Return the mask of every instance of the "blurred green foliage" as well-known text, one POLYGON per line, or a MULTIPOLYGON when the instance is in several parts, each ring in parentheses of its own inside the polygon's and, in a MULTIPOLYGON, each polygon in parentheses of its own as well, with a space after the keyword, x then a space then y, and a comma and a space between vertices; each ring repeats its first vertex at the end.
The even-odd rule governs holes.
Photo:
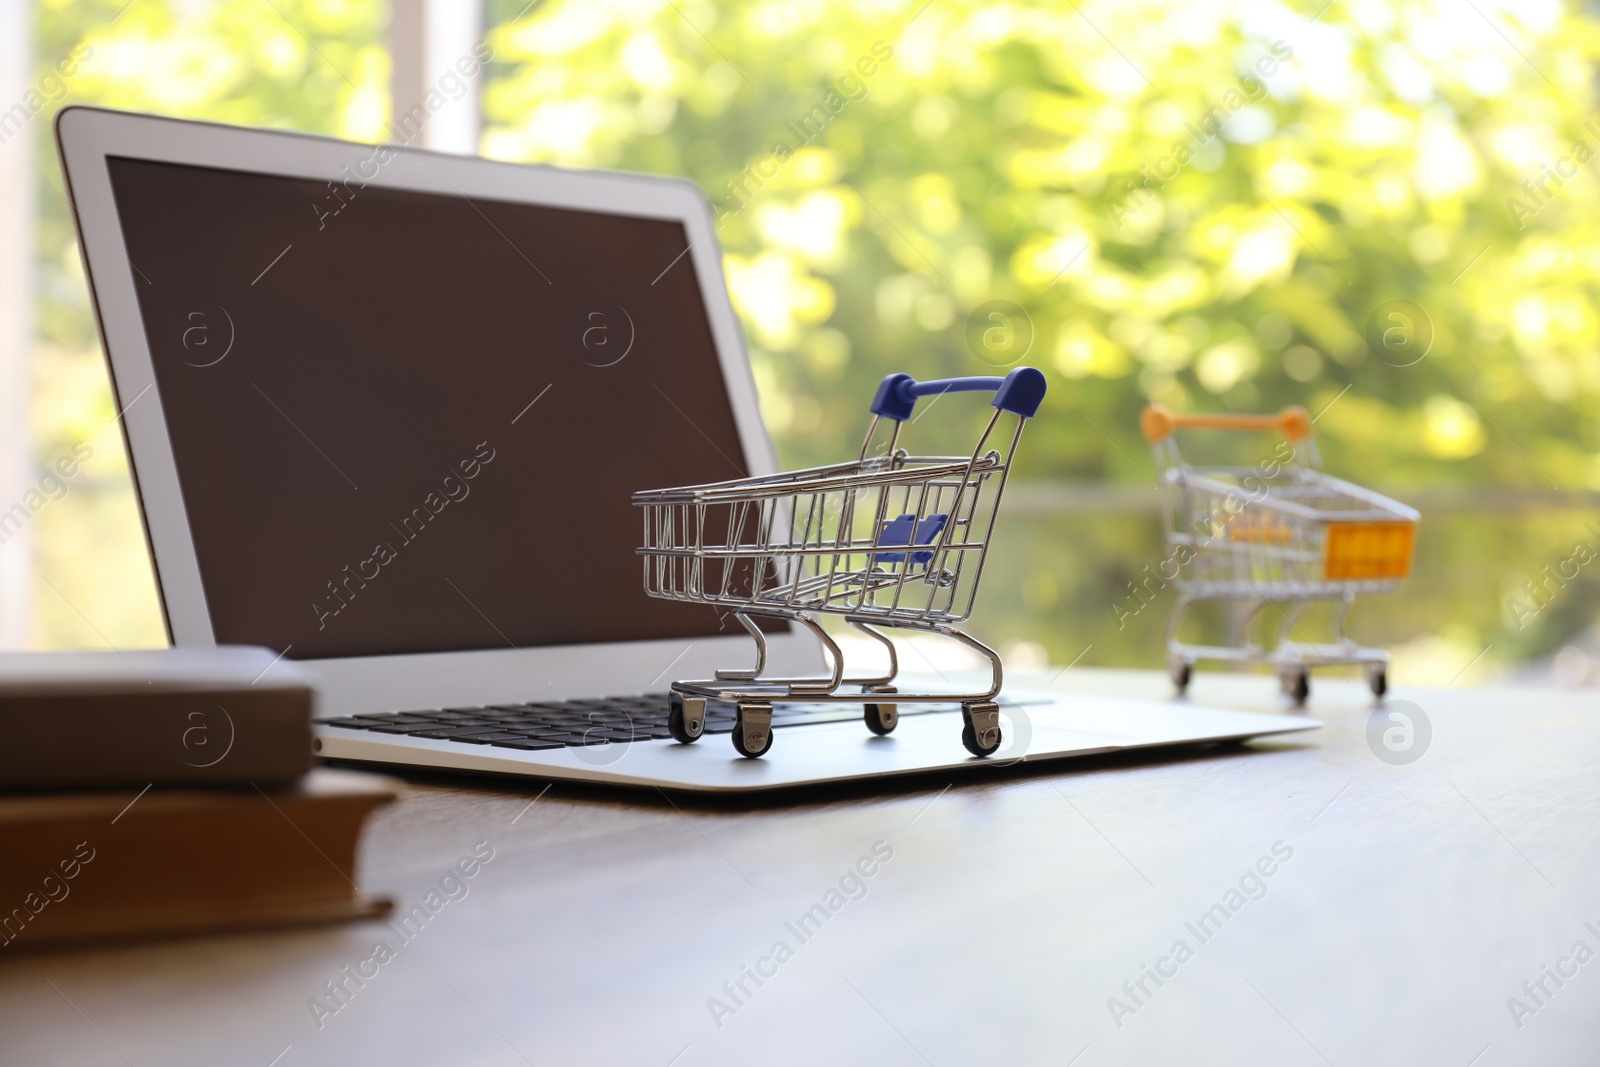
POLYGON ((1457 483, 1600 489, 1600 320, 1592 305, 1599 198, 1591 175, 1574 179, 1522 227, 1506 201, 1577 142, 1588 140, 1597 35, 1593 23, 1554 4, 1484 5, 1481 19, 1430 2, 1336 3, 1317 20, 1279 4, 742 4, 689 0, 645 20, 634 5, 546 4, 497 30, 485 152, 498 157, 690 174, 726 209, 721 234, 775 428, 797 461, 832 457, 855 428, 872 381, 892 369, 926 376, 980 372, 991 361, 967 343, 967 316, 989 299, 1014 300, 1033 321, 1032 361, 1052 374, 1057 392, 1022 464, 1025 476, 1139 481, 1150 471, 1135 419, 1147 398, 1182 408, 1250 410, 1301 402, 1316 411, 1352 387, 1319 425, 1326 452, 1388 486, 1457 483), (1432 352, 1412 367, 1402 351, 1374 358, 1363 335, 1371 312, 1390 300, 1414 301, 1431 321, 1432 352), (879 40, 894 53, 803 150, 794 122, 839 85, 879 40), (765 183, 741 177, 779 143, 798 154, 765 183))
MULTIPOLYGON (((965 4, 950 0, 605 2, 489 0, 493 61, 485 91, 484 155, 690 176, 717 203, 730 287, 743 319, 768 421, 788 465, 832 461, 854 449, 873 384, 891 370, 927 377, 990 372, 1019 358, 1048 372, 1053 391, 1023 447, 1018 479, 1146 485, 1155 474, 1136 419, 1147 400, 1195 410, 1311 409, 1330 470, 1396 494, 1453 487, 1592 494, 1600 488, 1599 186, 1590 161, 1600 149, 1595 78, 1600 29, 1576 2, 1456 5, 1426 0, 1351 0, 1294 7, 1255 0, 965 4), (991 300, 1011 301, 1026 315, 1000 325, 1031 342, 1026 354, 979 344, 991 300)), ((87 40, 96 52, 71 84, 70 100, 381 140, 387 116, 386 6, 371 0, 227 0, 207 5, 140 0, 111 24, 122 2, 48 0, 39 6, 39 64, 87 40)), ((1588 578, 1521 632, 1510 627, 1506 603, 1545 564, 1565 556, 1593 510, 1536 516, 1425 515, 1417 580, 1356 617, 1357 635, 1406 644, 1444 680, 1488 643, 1488 662, 1543 656, 1594 623, 1600 589, 1588 578)), ((1062 663, 1093 641, 1092 662, 1158 662, 1156 606, 1119 632, 1112 607, 1129 578, 1164 553, 1153 514, 1016 515, 981 601, 979 623, 1003 639, 1040 641, 1062 663)), ((60 195, 41 186, 41 327, 48 359, 75 360, 92 347, 91 323, 60 195)), ((952 401, 915 427, 919 446, 960 449, 979 406, 952 401)), ((47 437, 61 424, 52 409, 38 419, 47 437)), ((40 169, 59 183, 48 148, 40 169)))
MULTIPOLYGON (((552 2, 520 16, 512 0, 494 0, 496 64, 486 100, 486 155, 691 175, 717 204, 732 293, 743 315, 768 421, 789 464, 833 461, 849 450, 876 379, 898 369, 923 377, 983 373, 1022 355, 985 348, 983 304, 1010 300, 1026 314, 1027 360, 1051 374, 1053 393, 1023 446, 1018 478, 1145 484, 1155 475, 1136 420, 1146 401, 1199 410, 1311 409, 1330 470, 1393 492, 1498 486, 1592 494, 1600 485, 1600 320, 1595 308, 1600 186, 1562 160, 1600 149, 1594 90, 1597 26, 1575 5, 1532 3, 1459 9, 1425 0, 1291 6, 1267 3, 1001 4, 749 4, 687 0, 644 20, 634 7, 552 2), (875 46, 894 53, 868 77, 857 65, 875 46), (802 123, 820 102, 833 113, 814 138, 802 123)), ((1546 656, 1594 623, 1600 590, 1580 583, 1524 630, 1512 628, 1506 602, 1582 534, 1582 511, 1491 519, 1463 513, 1425 516, 1417 580, 1354 617, 1359 637, 1415 646, 1411 673, 1447 680, 1490 643, 1489 662, 1546 656)), ((1153 515, 1018 516, 997 537, 1003 551, 980 602, 978 623, 1000 639, 1038 641, 1060 663, 1095 642, 1094 662, 1159 662, 1160 605, 1118 630, 1114 607, 1142 566, 1165 555, 1153 515)), ((954 403, 914 429, 948 450, 964 446, 972 426, 954 403)))

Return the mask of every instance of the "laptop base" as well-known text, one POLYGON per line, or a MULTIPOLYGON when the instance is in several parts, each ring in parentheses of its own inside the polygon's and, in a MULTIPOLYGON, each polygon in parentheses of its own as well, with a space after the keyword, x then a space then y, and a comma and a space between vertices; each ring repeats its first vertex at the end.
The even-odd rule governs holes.
POLYGON ((1147 748, 1251 739, 1320 728, 1320 721, 1297 715, 1267 715, 1094 695, 1012 690, 1001 710, 1003 741, 996 754, 983 758, 968 755, 961 742, 961 717, 958 709, 905 716, 889 736, 875 736, 859 719, 777 727, 771 752, 758 759, 744 758, 722 734, 708 734, 691 745, 660 739, 527 750, 317 725, 317 754, 328 760, 484 773, 711 794, 751 793, 825 783, 1058 760, 1147 748))

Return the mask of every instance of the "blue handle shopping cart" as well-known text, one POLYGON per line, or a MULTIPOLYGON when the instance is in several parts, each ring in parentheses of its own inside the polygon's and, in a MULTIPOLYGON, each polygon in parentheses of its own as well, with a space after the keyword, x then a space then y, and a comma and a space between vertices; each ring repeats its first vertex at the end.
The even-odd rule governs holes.
POLYGON ((993 753, 1002 742, 996 698, 1002 683, 1002 660, 993 650, 956 627, 970 616, 1001 495, 1024 426, 1036 413, 1046 393, 1045 375, 1033 368, 1015 368, 1005 378, 975 377, 919 382, 904 373, 885 377, 871 405, 873 415, 857 461, 720 483, 636 492, 632 500, 644 513, 644 588, 653 597, 718 607, 733 613, 757 644, 755 668, 717 671, 715 679, 672 683, 668 727, 678 742, 695 742, 705 730, 706 701, 714 698, 737 705, 732 743, 743 756, 760 757, 771 747, 773 702, 861 702, 868 728, 881 736, 895 729, 901 703, 961 703, 964 746, 977 757, 993 753), (983 691, 963 694, 901 693, 893 685, 898 666, 894 644, 878 627, 894 627, 949 636, 978 652, 992 665, 992 683, 983 691), (994 411, 970 456, 915 456, 896 446, 919 398, 974 391, 993 392, 994 411), (830 674, 819 678, 765 678, 766 641, 754 618, 786 619, 810 629, 826 651, 830 674), (847 678, 842 652, 816 619, 821 614, 841 615, 850 626, 884 644, 890 660, 886 674, 847 678), (1015 417, 1006 451, 988 446, 1004 416, 1015 417), (893 425, 886 447, 874 452, 873 439, 885 419, 893 425))

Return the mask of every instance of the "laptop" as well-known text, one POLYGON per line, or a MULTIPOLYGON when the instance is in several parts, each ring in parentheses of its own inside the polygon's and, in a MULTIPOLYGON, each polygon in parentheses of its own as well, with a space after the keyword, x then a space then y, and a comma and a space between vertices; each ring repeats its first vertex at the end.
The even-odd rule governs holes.
MULTIPOLYGON (((741 792, 1281 734, 1319 725, 1310 719, 1052 693, 1003 693, 1001 749, 983 760, 964 749, 958 707, 906 705, 892 735, 867 730, 859 706, 779 704, 770 753, 747 760, 728 743, 734 711, 713 701, 697 743, 679 744, 668 729, 668 685, 752 663, 752 640, 725 612, 645 595, 635 491, 777 472, 706 200, 687 180, 533 166, 74 106, 57 114, 57 139, 171 641, 175 646, 263 645, 321 678, 316 750, 328 760, 707 792, 741 792)), ((827 676, 817 639, 784 623, 765 635, 772 674, 827 676)))

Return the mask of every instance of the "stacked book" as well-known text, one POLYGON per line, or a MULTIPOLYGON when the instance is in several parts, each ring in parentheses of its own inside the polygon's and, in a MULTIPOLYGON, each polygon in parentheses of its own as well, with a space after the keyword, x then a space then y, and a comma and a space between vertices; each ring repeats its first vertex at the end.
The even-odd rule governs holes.
POLYGON ((314 689, 304 674, 262 649, 221 648, 154 652, 6 654, 0 656, 0 792, 0 954, 62 943, 342 920, 384 915, 392 902, 363 893, 356 884, 355 858, 361 829, 371 811, 396 797, 392 783, 370 775, 312 768, 311 736, 314 689))

